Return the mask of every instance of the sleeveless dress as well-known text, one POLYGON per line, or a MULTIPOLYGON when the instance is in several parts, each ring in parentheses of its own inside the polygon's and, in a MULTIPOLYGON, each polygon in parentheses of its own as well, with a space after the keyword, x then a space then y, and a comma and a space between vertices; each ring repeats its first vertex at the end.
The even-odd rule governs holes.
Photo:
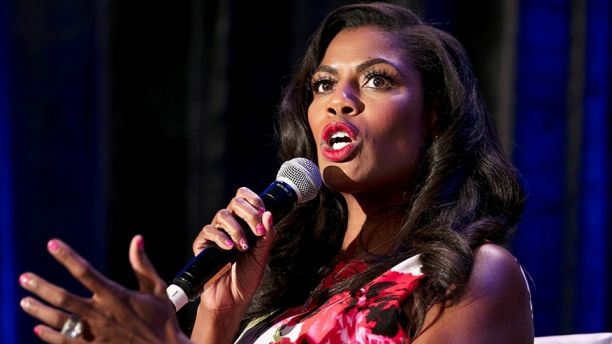
MULTIPOLYGON (((277 344, 336 343, 412 343, 404 329, 405 317, 402 308, 403 303, 418 285, 423 276, 418 255, 405 260, 371 281, 354 293, 344 292, 333 296, 321 304, 311 299, 303 306, 289 309, 275 318, 270 326, 264 332, 262 326, 247 327, 235 343, 277 344)), ((365 270, 368 264, 358 259, 348 261, 340 261, 322 281, 317 289, 331 287, 334 282, 365 270)))

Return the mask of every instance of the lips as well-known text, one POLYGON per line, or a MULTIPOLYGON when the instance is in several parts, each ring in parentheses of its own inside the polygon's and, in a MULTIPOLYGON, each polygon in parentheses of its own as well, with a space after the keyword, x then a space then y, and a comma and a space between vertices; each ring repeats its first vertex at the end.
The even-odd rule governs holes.
POLYGON ((324 127, 322 135, 322 140, 321 147, 323 156, 327 159, 334 162, 340 162, 345 161, 351 158, 353 153, 358 146, 358 129, 349 123, 341 121, 337 121, 331 123, 324 127))

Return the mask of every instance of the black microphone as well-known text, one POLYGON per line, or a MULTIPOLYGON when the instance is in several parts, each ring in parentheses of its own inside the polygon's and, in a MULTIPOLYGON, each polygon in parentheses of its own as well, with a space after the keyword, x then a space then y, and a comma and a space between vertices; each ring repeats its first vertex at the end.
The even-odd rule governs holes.
MULTIPOLYGON (((259 195, 263 202, 266 210, 271 212, 276 223, 292 210, 296 203, 302 203, 314 199, 318 193, 321 185, 321 177, 320 172, 316 164, 306 158, 294 158, 282 164, 275 180, 259 195)), ((242 252, 235 249, 229 250, 222 249, 213 243, 207 246, 184 267, 182 271, 177 274, 166 290, 169 298, 175 306, 176 311, 182 308, 187 302, 196 300, 206 287, 206 282, 216 280, 214 277, 223 273, 238 257, 242 252)), ((253 246, 258 237, 253 234, 243 220, 238 218, 239 222, 243 225, 249 246, 253 246)))

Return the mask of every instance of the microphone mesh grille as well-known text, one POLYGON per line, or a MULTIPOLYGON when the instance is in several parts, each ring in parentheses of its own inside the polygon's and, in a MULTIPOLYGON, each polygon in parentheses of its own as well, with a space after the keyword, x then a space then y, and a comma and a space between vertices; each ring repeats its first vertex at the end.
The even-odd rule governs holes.
POLYGON ((294 158, 287 161, 282 164, 277 175, 277 180, 283 180, 288 181, 297 188, 296 192, 298 195, 297 203, 302 203, 314 199, 318 193, 321 186, 321 177, 319 169, 315 163, 305 158, 294 158))

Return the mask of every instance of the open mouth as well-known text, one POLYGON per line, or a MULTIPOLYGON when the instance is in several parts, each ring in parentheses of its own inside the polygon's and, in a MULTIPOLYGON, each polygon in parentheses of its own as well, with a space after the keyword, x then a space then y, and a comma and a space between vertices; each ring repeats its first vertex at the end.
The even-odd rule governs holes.
POLYGON ((357 136, 358 130, 353 126, 345 122, 341 121, 337 121, 329 124, 323 129, 322 137, 323 141, 327 144, 328 148, 335 150, 341 149, 345 147, 355 141, 357 136))
POLYGON ((343 121, 337 121, 328 124, 323 130, 322 137, 321 152, 325 158, 331 161, 340 162, 348 160, 358 148, 360 142, 358 138, 359 130, 351 124, 343 121))
POLYGON ((350 144, 353 140, 347 132, 341 131, 342 132, 337 132, 333 134, 332 135, 328 140, 327 143, 332 149, 336 150, 341 149, 350 144))

